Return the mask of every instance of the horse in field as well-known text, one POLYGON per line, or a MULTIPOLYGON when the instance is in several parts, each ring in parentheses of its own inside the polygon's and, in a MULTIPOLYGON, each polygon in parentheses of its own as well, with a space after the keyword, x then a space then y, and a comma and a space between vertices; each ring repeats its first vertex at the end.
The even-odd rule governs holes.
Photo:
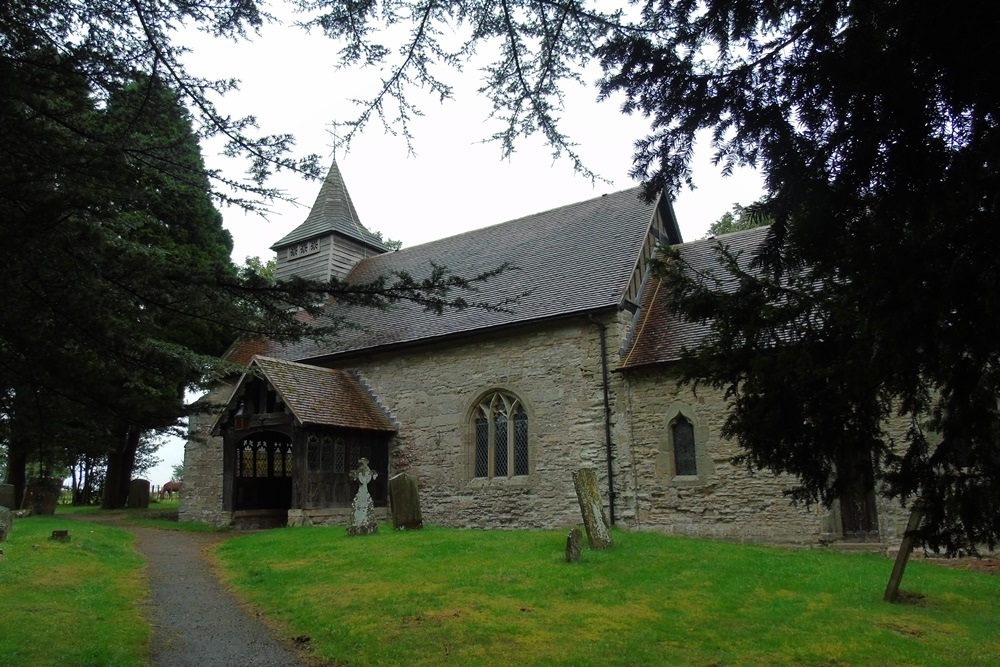
POLYGON ((182 482, 171 481, 166 483, 160 488, 159 495, 160 500, 168 499, 172 500, 174 492, 179 494, 182 488, 182 482))

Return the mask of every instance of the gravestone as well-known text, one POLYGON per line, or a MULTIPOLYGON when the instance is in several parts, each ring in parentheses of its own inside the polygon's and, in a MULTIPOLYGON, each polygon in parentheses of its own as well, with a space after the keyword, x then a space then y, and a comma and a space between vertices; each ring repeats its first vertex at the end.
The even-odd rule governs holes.
POLYGON ((613 544, 610 532, 610 526, 597 485, 597 478, 595 472, 587 467, 573 473, 574 484, 583 519, 584 526, 587 533, 588 542, 591 549, 601 549, 610 548, 613 544))
POLYGON ((355 470, 350 472, 350 478, 359 482, 359 489, 353 501, 350 522, 347 528, 347 534, 351 536, 373 534, 377 533, 378 527, 374 517, 374 504, 368 490, 368 483, 377 478, 378 474, 370 469, 367 458, 359 458, 358 466, 355 470))
POLYGON ((401 473, 389 479, 388 485, 391 519, 394 528, 398 530, 422 529, 422 519, 417 480, 414 476, 401 473))
POLYGON ((145 509, 149 507, 150 497, 150 481, 137 478, 130 481, 127 503, 127 507, 132 508, 140 508, 145 509))
POLYGON ((0 506, 0 543, 4 542, 12 529, 13 523, 13 512, 7 507, 0 506))
POLYGON ((579 528, 573 528, 569 533, 567 537, 566 550, 566 561, 571 563, 579 560, 581 555, 582 541, 582 533, 579 528))
POLYGON ((62 489, 62 480, 58 480, 39 478, 35 478, 28 482, 25 493, 24 506, 32 515, 54 515, 62 489))
POLYGON ((0 507, 5 507, 11 510, 16 509, 16 504, 15 487, 11 484, 0 484, 0 507))

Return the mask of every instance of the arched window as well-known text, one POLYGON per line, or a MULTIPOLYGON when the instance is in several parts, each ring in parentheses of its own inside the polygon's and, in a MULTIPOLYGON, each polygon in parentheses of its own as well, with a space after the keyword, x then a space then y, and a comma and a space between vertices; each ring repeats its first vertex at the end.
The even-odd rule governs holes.
POLYGON ((694 435, 694 426, 687 418, 679 415, 673 422, 671 426, 675 464, 675 474, 681 476, 693 476, 698 474, 697 465, 697 458, 694 435))
POLYGON ((475 435, 474 468, 474 476, 485 478, 519 476, 527 475, 529 470, 528 431, 528 416, 517 397, 501 392, 495 392, 485 397, 476 407, 474 426, 475 435))

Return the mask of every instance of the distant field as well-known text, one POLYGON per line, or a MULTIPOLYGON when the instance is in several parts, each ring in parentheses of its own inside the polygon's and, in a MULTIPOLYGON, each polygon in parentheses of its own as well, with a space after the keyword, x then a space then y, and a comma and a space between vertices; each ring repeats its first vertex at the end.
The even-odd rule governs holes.
POLYGON ((784 550, 637 533, 615 533, 616 547, 608 552, 585 551, 581 562, 564 563, 565 532, 426 530, 348 538, 342 528, 288 528, 237 537, 221 545, 217 553, 230 584, 317 657, 340 665, 980 665, 994 667, 1000 663, 1000 577, 911 562, 902 588, 915 595, 909 604, 887 605, 880 601, 893 562, 879 556, 784 550))

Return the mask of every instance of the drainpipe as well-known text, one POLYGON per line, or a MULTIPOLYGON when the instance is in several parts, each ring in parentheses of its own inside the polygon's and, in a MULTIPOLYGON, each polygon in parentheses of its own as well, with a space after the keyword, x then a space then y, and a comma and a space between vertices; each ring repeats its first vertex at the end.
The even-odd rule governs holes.
POLYGON ((587 314, 587 320, 598 327, 600 337, 602 372, 602 385, 605 413, 604 422, 608 483, 610 524, 615 525, 615 501, 616 495, 613 482, 613 463, 611 433, 611 411, 609 399, 609 391, 606 336, 607 326, 591 314, 587 314))

